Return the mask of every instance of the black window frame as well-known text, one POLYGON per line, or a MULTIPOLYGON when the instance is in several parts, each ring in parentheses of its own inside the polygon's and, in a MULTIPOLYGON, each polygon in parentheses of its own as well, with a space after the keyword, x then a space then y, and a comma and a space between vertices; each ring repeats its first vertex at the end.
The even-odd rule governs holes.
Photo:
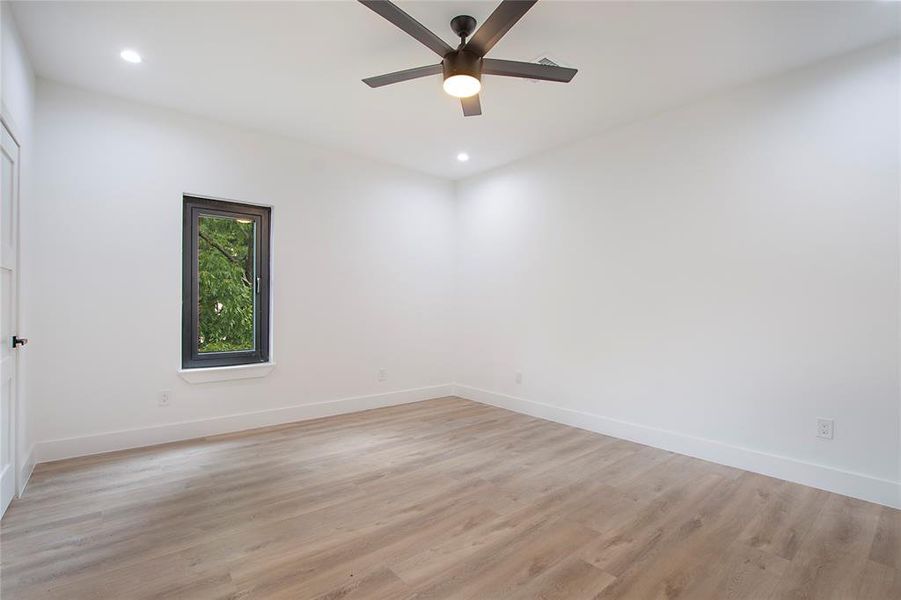
POLYGON ((270 245, 271 207, 185 195, 183 199, 183 250, 182 343, 182 368, 187 369, 268 363, 270 354, 270 245), (199 353, 199 319, 198 228, 200 215, 207 215, 251 219, 256 223, 255 250, 255 269, 258 279, 254 311, 254 350, 226 352, 199 353))

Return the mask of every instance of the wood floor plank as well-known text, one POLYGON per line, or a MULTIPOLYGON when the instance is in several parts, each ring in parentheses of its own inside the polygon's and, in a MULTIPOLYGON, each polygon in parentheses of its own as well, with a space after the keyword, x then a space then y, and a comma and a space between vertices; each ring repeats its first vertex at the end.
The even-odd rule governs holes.
POLYGON ((446 398, 200 439, 39 465, 23 498, 14 501, 0 524, 0 594, 3 598, 71 600, 175 598, 206 599, 414 599, 581 598, 852 599, 897 600, 901 595, 901 512, 457 398, 446 398))
POLYGON ((520 589, 512 593, 507 597, 517 600, 589 600, 595 598, 615 580, 613 576, 576 557, 570 557, 536 577, 520 589))
POLYGON ((867 570, 869 561, 868 555, 876 535, 881 507, 861 501, 830 494, 815 522, 812 530, 800 547, 797 555, 773 597, 778 600, 789 599, 809 599, 840 600, 857 597, 858 591, 866 586, 863 580, 873 576, 873 572, 867 570))
POLYGON ((409 583, 419 585, 444 577, 447 572, 480 554, 490 555, 504 548, 509 541, 543 524, 551 524, 566 518, 572 508, 594 494, 603 484, 590 481, 580 481, 567 488, 548 493, 514 513, 485 524, 436 541, 426 549, 401 562, 391 564, 391 568, 409 583))
POLYGON ((805 539, 829 496, 828 492, 784 482, 775 482, 772 493, 772 500, 758 513, 751 518, 741 536, 742 541, 752 547, 767 551, 790 560, 795 556, 801 543, 805 539))
POLYGON ((566 521, 545 521, 521 530, 514 529, 501 543, 492 545, 472 554, 423 584, 411 597, 420 600, 426 598, 503 598, 528 584, 531 579, 540 575, 564 558, 573 550, 577 550, 590 540, 591 534, 586 528, 566 521))
POLYGON ((874 561, 868 561, 859 579, 859 587, 855 592, 856 597, 869 600, 898 600, 901 596, 901 572, 874 561))
POLYGON ((406 584, 389 569, 383 567, 361 578, 349 577, 350 581, 318 597, 317 600, 392 600, 409 594, 411 590, 406 584))
POLYGON ((901 572, 901 512, 887 507, 883 507, 880 514, 876 532, 869 556, 871 560, 901 572))

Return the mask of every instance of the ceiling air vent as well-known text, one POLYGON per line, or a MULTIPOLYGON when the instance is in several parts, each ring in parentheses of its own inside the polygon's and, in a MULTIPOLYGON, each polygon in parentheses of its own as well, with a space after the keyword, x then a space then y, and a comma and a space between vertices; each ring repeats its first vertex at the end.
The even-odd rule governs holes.
MULTIPOLYGON (((552 66, 562 66, 558 62, 546 56, 536 59, 534 62, 545 65, 552 66)), ((532 79, 528 79, 526 80, 533 83, 536 83, 540 80, 532 79)))

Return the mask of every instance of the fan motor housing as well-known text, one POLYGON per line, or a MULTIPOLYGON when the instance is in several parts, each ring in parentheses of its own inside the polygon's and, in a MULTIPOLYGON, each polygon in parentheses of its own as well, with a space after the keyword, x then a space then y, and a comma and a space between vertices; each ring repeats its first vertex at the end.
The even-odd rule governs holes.
POLYGON ((461 49, 448 54, 442 59, 443 75, 445 80, 454 75, 468 75, 479 80, 481 79, 481 70, 482 58, 477 54, 461 49))

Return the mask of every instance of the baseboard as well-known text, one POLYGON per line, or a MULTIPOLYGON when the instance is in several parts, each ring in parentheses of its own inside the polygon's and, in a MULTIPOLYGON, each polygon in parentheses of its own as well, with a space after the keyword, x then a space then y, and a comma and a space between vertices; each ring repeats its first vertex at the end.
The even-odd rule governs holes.
POLYGON ((463 385, 457 383, 454 387, 456 396, 540 418, 733 467, 896 508, 901 508, 901 483, 776 455, 634 423, 611 419, 598 415, 560 407, 463 385))
POLYGON ((243 413, 208 419, 181 422, 145 428, 116 431, 92 435, 38 442, 35 446, 34 457, 38 463, 135 448, 257 428, 420 401, 453 395, 453 384, 446 384, 335 400, 248 413, 243 413))
POLYGON ((19 481, 17 493, 18 497, 22 496, 33 472, 35 467, 36 445, 33 444, 28 452, 25 460, 20 469, 18 483, 19 481))
POLYGON ((9 505, 15 496, 15 467, 11 464, 7 464, 0 472, 0 519, 4 515, 9 505))
POLYGON ((13 477, 16 468, 11 465, 0 476, 0 518, 2 518, 12 500, 17 497, 21 497, 24 491, 35 465, 34 462, 34 444, 28 452, 24 462, 18 469, 18 478, 13 477))

